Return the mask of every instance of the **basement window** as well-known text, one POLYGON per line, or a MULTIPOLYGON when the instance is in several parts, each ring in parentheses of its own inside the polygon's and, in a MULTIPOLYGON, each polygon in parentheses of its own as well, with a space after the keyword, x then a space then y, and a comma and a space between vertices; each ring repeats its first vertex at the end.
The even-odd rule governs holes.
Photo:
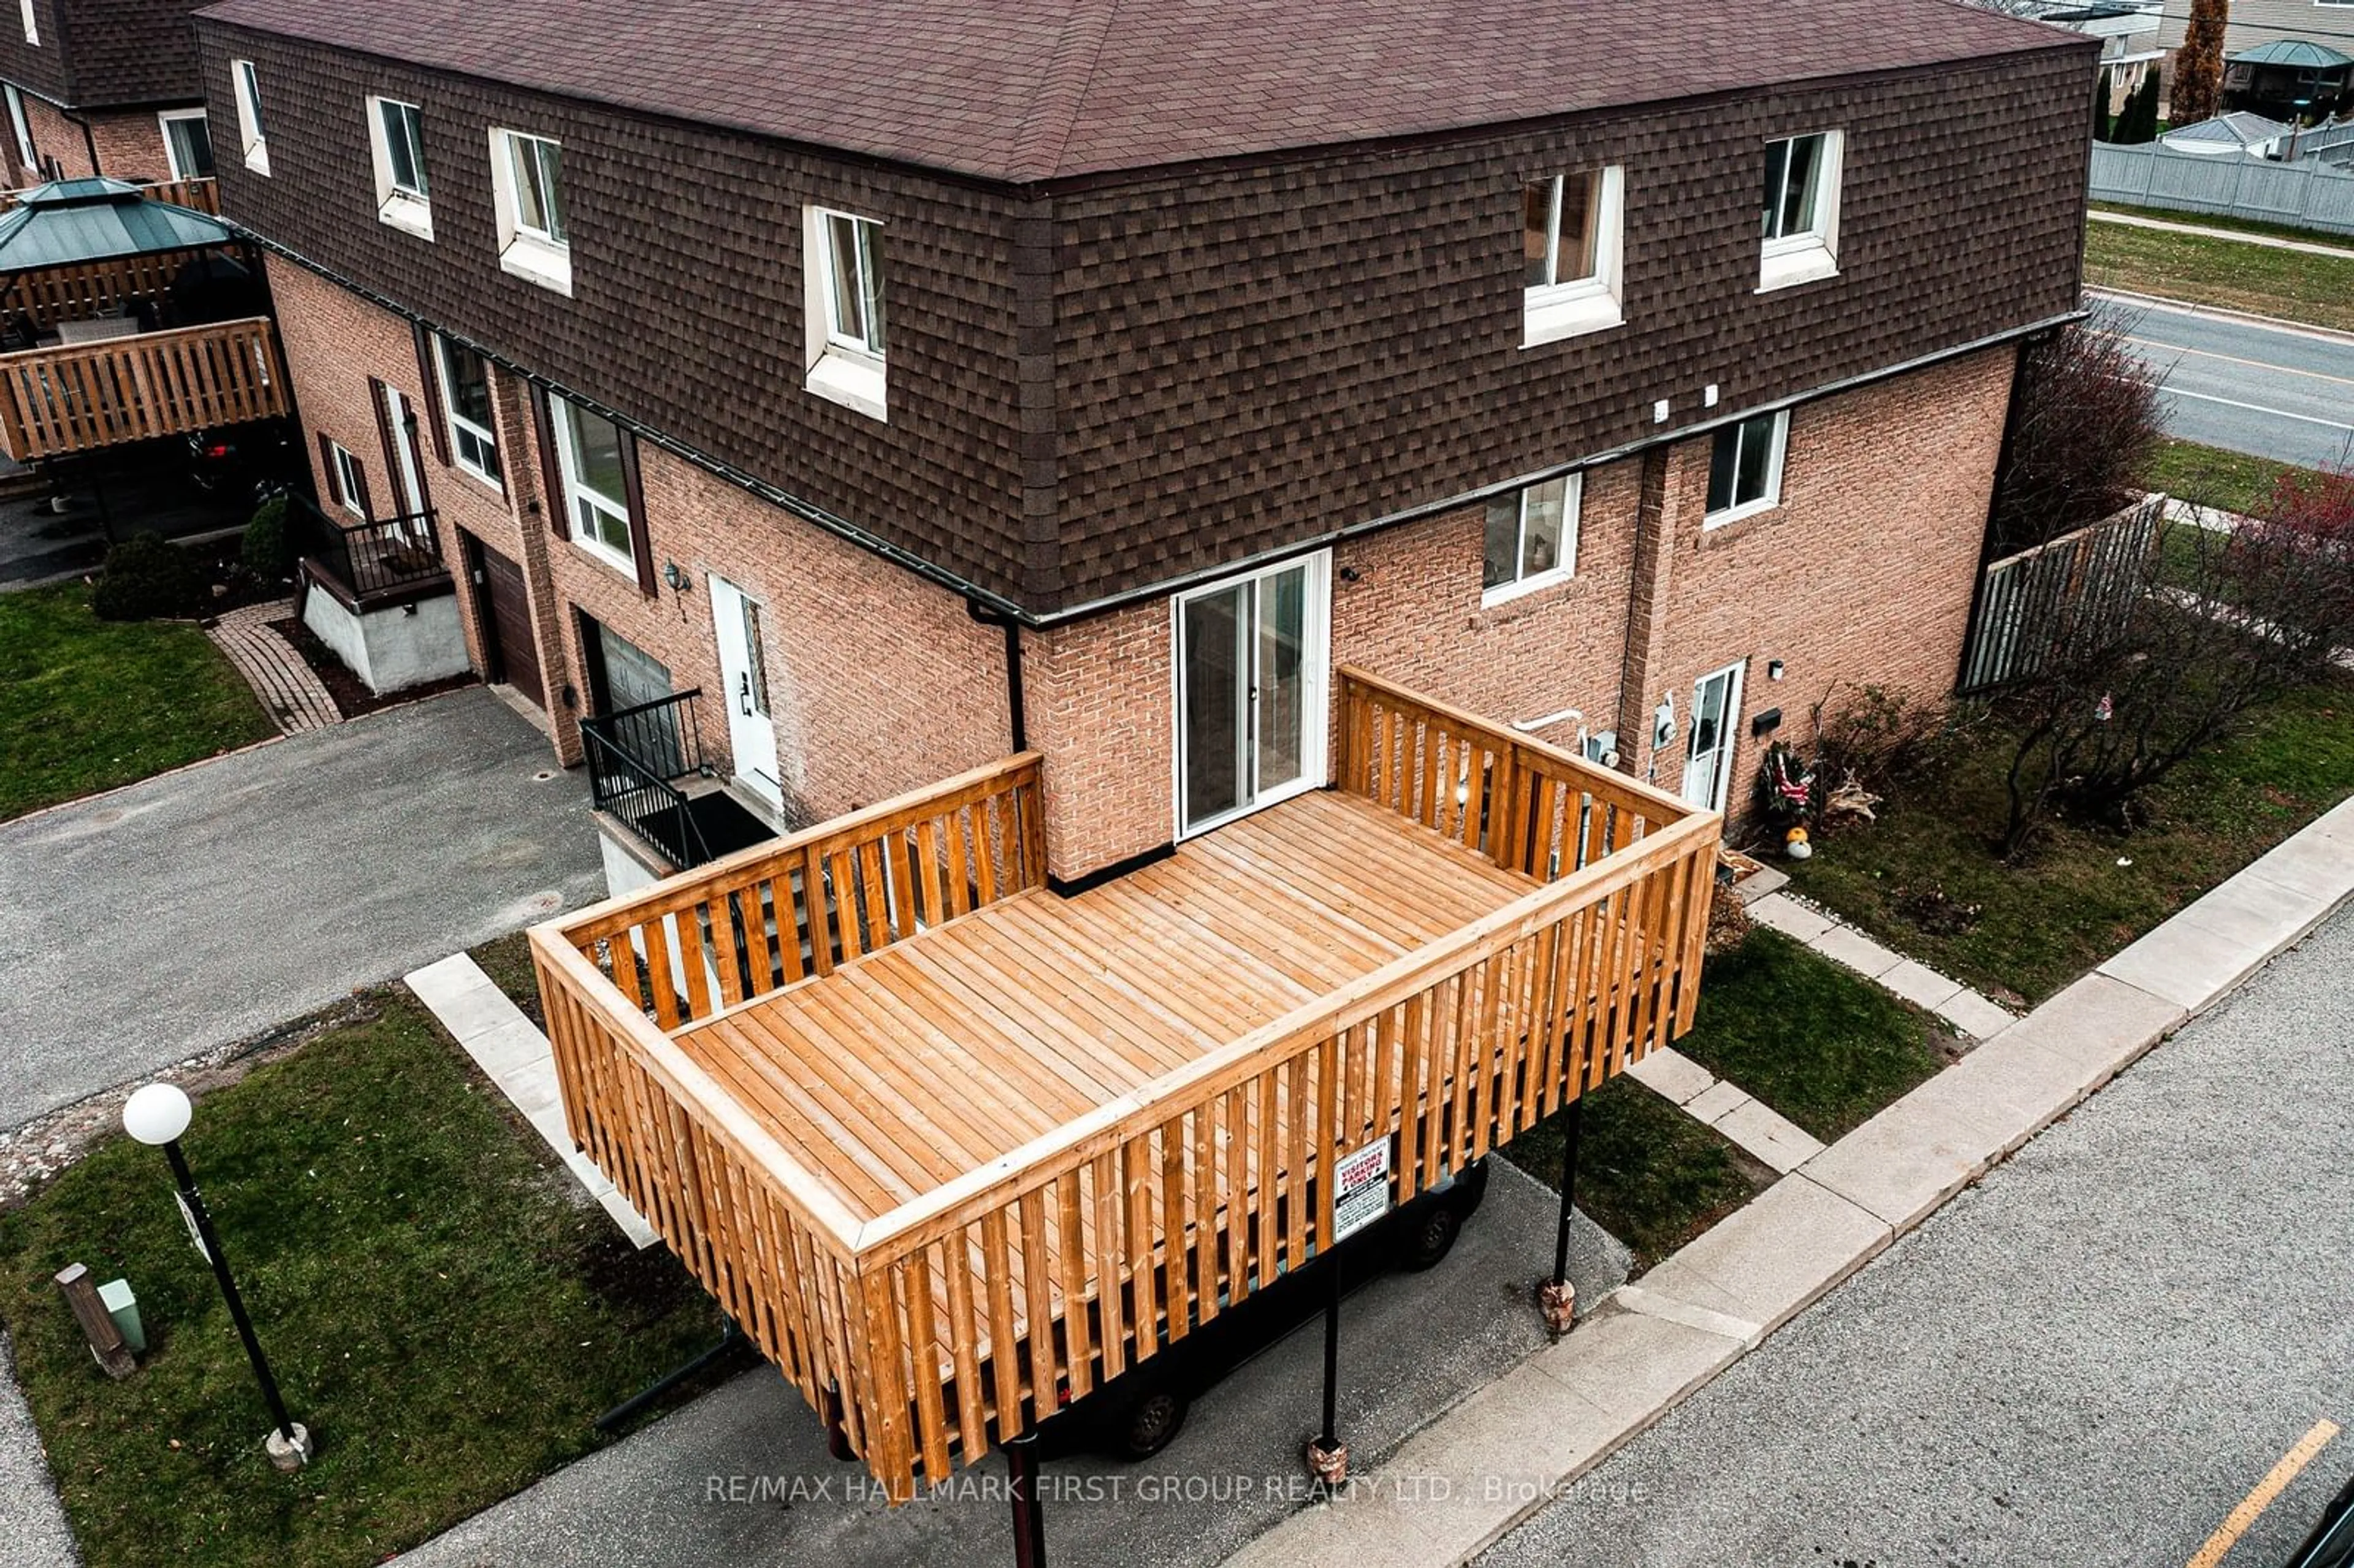
POLYGON ((490 132, 495 203, 503 270, 567 296, 573 291, 561 146, 556 140, 511 130, 494 129, 490 132))
POLYGON ((266 176, 270 173, 266 135, 256 70, 252 60, 240 59, 230 62, 240 146, 246 166, 254 173, 266 176))
POLYGON ((380 221, 430 241, 433 234, 420 107, 386 98, 370 98, 368 103, 372 158, 380 221))
POLYGON ((883 223, 847 213, 813 207, 803 209, 807 390, 880 420, 886 420, 886 323, 883 269, 883 223))
POLYGON ((1843 132, 1829 130, 1774 142, 1766 148, 1760 292, 1836 276, 1843 132))
POLYGON ((1623 168, 1611 167, 1538 180, 1523 187, 1524 295, 1524 347, 1622 324, 1621 282, 1623 268, 1623 168))

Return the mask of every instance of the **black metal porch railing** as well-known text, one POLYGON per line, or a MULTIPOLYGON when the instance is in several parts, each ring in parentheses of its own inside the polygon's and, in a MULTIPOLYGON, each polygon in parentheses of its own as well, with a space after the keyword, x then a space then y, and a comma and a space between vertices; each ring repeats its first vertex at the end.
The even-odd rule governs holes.
POLYGON ((359 599, 394 592, 447 577, 433 510, 381 520, 338 520, 305 498, 296 494, 291 501, 302 535, 301 551, 359 599))
POLYGON ((714 858, 690 799, 677 787, 678 781, 704 771, 704 758, 695 701, 700 688, 580 721, 594 807, 622 820, 682 871, 714 858))

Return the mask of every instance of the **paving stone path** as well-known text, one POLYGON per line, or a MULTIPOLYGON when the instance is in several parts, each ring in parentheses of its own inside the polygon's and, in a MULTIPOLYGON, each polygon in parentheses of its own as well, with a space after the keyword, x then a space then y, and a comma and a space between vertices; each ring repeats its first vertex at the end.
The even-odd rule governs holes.
POLYGON ((243 676, 282 732, 292 735, 323 728, 342 722, 343 717, 328 692, 300 653, 268 623, 294 614, 291 599, 228 610, 207 632, 243 676))

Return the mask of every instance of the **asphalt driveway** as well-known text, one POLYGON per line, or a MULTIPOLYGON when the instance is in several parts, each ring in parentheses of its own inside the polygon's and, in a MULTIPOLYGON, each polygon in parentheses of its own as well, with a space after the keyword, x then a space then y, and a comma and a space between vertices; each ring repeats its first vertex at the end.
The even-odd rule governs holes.
POLYGON ((601 894, 599 859, 580 779, 555 769, 546 739, 486 690, 471 689, 252 749, 0 826, 0 1129, 331 1002, 358 986, 380 981, 601 894))

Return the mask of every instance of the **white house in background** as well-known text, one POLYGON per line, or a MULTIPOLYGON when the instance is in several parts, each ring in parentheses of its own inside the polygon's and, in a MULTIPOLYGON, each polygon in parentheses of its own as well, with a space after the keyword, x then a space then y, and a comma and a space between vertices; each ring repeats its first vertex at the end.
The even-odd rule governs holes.
POLYGON ((2235 111, 2170 131, 2159 139, 2162 145, 2172 151, 2210 155, 2241 154, 2261 158, 2275 157, 2282 143, 2291 134, 2292 127, 2250 112, 2235 111))

